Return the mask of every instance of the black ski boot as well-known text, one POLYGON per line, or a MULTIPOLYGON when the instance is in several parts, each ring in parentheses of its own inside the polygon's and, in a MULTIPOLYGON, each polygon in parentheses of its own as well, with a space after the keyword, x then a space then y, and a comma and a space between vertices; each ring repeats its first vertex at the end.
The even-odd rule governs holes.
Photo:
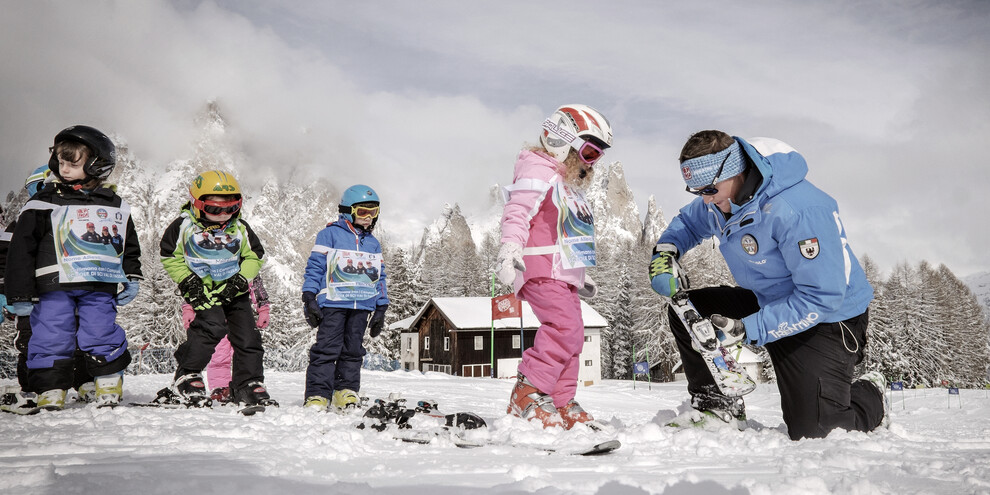
MULTIPOLYGON (((207 392, 202 375, 199 373, 190 373, 178 377, 173 384, 171 391, 178 398, 180 402, 188 407, 208 407, 212 405, 212 401, 207 392)), ((174 398, 163 397, 164 389, 159 392, 159 397, 154 401, 159 402, 159 399, 168 400, 174 400, 174 398)))
POLYGON ((264 384, 259 381, 254 381, 236 390, 233 396, 233 402, 248 406, 278 407, 278 403, 270 397, 264 384))

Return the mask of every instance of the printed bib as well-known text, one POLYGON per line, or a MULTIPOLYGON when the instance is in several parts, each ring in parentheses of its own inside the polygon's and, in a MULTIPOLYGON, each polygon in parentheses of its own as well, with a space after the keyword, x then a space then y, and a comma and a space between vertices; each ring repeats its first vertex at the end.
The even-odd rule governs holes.
POLYGON ((595 243, 595 234, 592 210, 586 199, 583 190, 567 185, 557 179, 553 184, 553 190, 551 198, 558 211, 557 234, 557 244, 561 257, 562 266, 567 269, 582 267, 596 266, 595 243))
POLYGON ((127 281, 122 265, 122 256, 130 207, 125 203, 120 207, 96 205, 91 206, 67 205, 54 208, 51 215, 54 239, 57 247, 56 254, 60 283, 95 282, 118 283, 127 281))
POLYGON ((240 271, 240 249, 243 241, 240 230, 233 226, 224 231, 214 226, 204 227, 196 224, 190 218, 185 218, 180 228, 179 238, 183 247, 185 263, 198 276, 202 278, 209 276, 215 281, 224 281, 240 271))
POLYGON ((338 249, 328 249, 327 254, 326 295, 327 299, 335 301, 357 301, 366 300, 378 295, 377 283, 381 269, 382 259, 382 254, 338 249))

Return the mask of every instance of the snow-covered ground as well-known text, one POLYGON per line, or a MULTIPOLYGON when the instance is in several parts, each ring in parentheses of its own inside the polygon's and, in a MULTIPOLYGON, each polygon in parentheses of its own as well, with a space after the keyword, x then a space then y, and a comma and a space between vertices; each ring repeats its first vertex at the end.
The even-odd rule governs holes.
MULTIPOLYGON (((623 448, 607 456, 587 457, 550 454, 531 448, 500 446, 460 449, 441 439, 427 446, 400 442, 385 434, 352 428, 356 417, 303 410, 303 373, 268 373, 269 388, 282 407, 248 418, 229 410, 170 410, 130 407, 100 409, 76 404, 64 411, 30 416, 0 414, 0 492, 20 494, 48 493, 153 494, 161 493, 324 494, 551 494, 732 493, 955 494, 990 493, 990 399, 986 390, 965 390, 950 400, 944 389, 894 392, 892 428, 869 434, 836 431, 824 440, 790 441, 783 430, 776 388, 765 384, 746 399, 752 428, 744 432, 679 429, 660 426, 675 415, 687 396, 684 384, 652 384, 606 380, 603 384, 579 389, 577 399, 590 411, 611 425, 623 448)), ((512 382, 505 380, 459 378, 436 373, 364 371, 362 394, 374 397, 400 390, 408 399, 435 398, 443 411, 472 410, 487 418, 492 439, 525 439, 563 446, 591 441, 590 431, 537 431, 523 421, 503 415, 512 382)), ((166 375, 126 376, 124 401, 147 401, 170 379, 166 375)))

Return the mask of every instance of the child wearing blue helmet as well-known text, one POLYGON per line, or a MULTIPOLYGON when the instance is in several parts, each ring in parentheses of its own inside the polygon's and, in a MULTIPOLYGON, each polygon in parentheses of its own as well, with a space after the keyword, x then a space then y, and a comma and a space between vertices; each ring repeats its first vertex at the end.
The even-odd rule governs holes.
POLYGON ((306 373, 305 407, 326 411, 330 406, 339 412, 359 405, 360 375, 365 350, 362 345, 365 330, 369 328, 371 337, 377 337, 384 327, 385 314, 389 303, 381 246, 372 233, 379 215, 380 198, 373 189, 364 185, 354 185, 345 191, 339 204, 339 218, 319 232, 306 266, 302 290, 303 312, 309 325, 317 329, 316 342, 310 350, 310 362, 306 373), (368 271, 344 270, 349 264, 370 267, 376 276, 369 276, 368 271))

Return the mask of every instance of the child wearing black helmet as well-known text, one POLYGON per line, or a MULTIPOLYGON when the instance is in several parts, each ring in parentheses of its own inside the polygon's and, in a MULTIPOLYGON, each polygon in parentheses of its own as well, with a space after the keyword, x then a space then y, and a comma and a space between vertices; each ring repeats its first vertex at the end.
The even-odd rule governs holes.
POLYGON ((57 180, 34 195, 22 210, 11 238, 5 281, 6 296, 16 315, 30 318, 32 337, 29 343, 27 364, 31 389, 40 392, 37 403, 40 409, 58 410, 63 408, 67 390, 73 386, 73 357, 77 347, 85 354, 87 371, 95 378, 96 400, 99 405, 116 406, 122 397, 123 372, 131 361, 124 330, 115 322, 118 306, 126 304, 137 296, 141 278, 140 247, 127 203, 116 194, 114 187, 104 185, 116 163, 115 145, 105 134, 89 126, 78 125, 64 129, 55 136, 48 167, 57 180), (114 225, 124 228, 123 250, 119 253, 110 245, 84 240, 87 224, 114 225), (118 293, 118 284, 124 285, 118 293))
POLYGON ((371 233, 379 216, 379 197, 372 188, 356 184, 345 191, 339 205, 340 217, 318 233, 305 270, 302 298, 306 320, 313 327, 318 327, 315 343, 310 350, 310 362, 306 373, 305 407, 326 411, 331 405, 338 412, 359 405, 360 373, 365 350, 362 345, 366 329, 373 338, 378 336, 384 327, 385 314, 389 303, 380 243, 371 233), (374 278, 355 269, 347 270, 349 264, 362 264, 375 270, 374 278))

